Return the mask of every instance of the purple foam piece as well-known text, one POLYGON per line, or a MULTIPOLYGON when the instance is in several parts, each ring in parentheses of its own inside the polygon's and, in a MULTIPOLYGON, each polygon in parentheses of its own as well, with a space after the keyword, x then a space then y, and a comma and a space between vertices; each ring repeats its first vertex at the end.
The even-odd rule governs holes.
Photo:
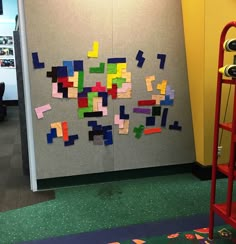
POLYGON ((151 114, 151 109, 145 108, 133 108, 133 112, 136 113, 150 114, 151 114))

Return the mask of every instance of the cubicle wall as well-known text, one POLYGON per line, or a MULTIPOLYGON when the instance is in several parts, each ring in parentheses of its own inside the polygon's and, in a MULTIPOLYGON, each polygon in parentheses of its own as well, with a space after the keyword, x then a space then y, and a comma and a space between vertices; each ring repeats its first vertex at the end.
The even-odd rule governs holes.
POLYGON ((41 179, 84 174, 190 163, 195 160, 195 156, 184 41, 181 5, 181 0, 103 0, 99 1, 93 0, 25 0, 20 2, 23 7, 20 14, 25 21, 22 36, 26 49, 25 70, 25 78, 28 113, 28 126, 32 127, 30 151, 31 165, 35 170, 35 179, 41 179))

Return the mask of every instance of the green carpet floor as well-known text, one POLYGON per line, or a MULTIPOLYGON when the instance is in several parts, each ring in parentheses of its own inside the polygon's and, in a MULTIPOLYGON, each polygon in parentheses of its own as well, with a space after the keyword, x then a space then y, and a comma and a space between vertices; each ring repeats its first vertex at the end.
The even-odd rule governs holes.
MULTIPOLYGON (((15 243, 21 241, 32 240, 97 230, 161 220, 183 216, 189 216, 199 214, 207 214, 209 210, 210 181, 200 181, 189 173, 166 176, 162 176, 124 181, 85 185, 81 186, 60 189, 56 190, 56 199, 54 200, 11 211, 0 213, 0 244, 6 244, 15 243)), ((221 202, 225 201, 227 183, 225 179, 221 179, 217 181, 217 200, 221 202)))

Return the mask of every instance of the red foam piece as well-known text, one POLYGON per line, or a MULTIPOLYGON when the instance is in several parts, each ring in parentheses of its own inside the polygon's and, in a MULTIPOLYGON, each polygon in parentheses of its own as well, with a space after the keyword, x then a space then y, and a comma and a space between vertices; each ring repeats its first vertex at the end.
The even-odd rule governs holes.
POLYGON ((67 122, 63 122, 60 124, 62 124, 63 138, 64 141, 68 141, 69 139, 68 130, 68 126, 67 122))
POLYGON ((138 102, 138 106, 151 106, 156 104, 156 100, 139 100, 138 102))
POLYGON ((96 84, 93 88, 92 86, 92 92, 106 92, 106 87, 101 85, 101 82, 96 82, 96 84))
POLYGON ((112 99, 116 99, 117 97, 117 85, 116 84, 112 84, 112 88, 107 90, 108 94, 112 96, 112 99))
POLYGON ((88 107, 88 98, 86 97, 80 97, 82 98, 78 98, 78 106, 79 108, 83 108, 88 107))
POLYGON ((73 87, 73 82, 69 82, 68 79, 68 77, 58 77, 57 81, 59 82, 57 83, 63 83, 63 88, 69 87, 73 87))

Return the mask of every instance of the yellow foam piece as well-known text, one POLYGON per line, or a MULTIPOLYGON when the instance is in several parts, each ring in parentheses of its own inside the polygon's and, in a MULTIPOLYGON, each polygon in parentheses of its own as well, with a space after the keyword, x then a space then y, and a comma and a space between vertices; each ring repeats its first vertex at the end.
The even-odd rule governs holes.
POLYGON ((74 72, 74 76, 69 76, 69 80, 68 78, 69 82, 73 82, 73 87, 78 87, 78 81, 79 73, 80 72, 76 71, 74 72))
POLYGON ((157 89, 160 90, 160 94, 163 95, 167 94, 166 93, 167 80, 163 80, 161 84, 157 84, 157 89))
POLYGON ((78 96, 78 91, 77 87, 68 87, 68 98, 77 98, 78 96))
POLYGON ((62 129, 62 125, 61 122, 54 122, 56 123, 51 123, 50 127, 51 125, 51 128, 56 128, 57 137, 62 137, 63 135, 62 129))
POLYGON ((99 45, 98 41, 94 41, 93 44, 93 49, 90 51, 88 51, 87 56, 90 58, 98 58, 99 45))

